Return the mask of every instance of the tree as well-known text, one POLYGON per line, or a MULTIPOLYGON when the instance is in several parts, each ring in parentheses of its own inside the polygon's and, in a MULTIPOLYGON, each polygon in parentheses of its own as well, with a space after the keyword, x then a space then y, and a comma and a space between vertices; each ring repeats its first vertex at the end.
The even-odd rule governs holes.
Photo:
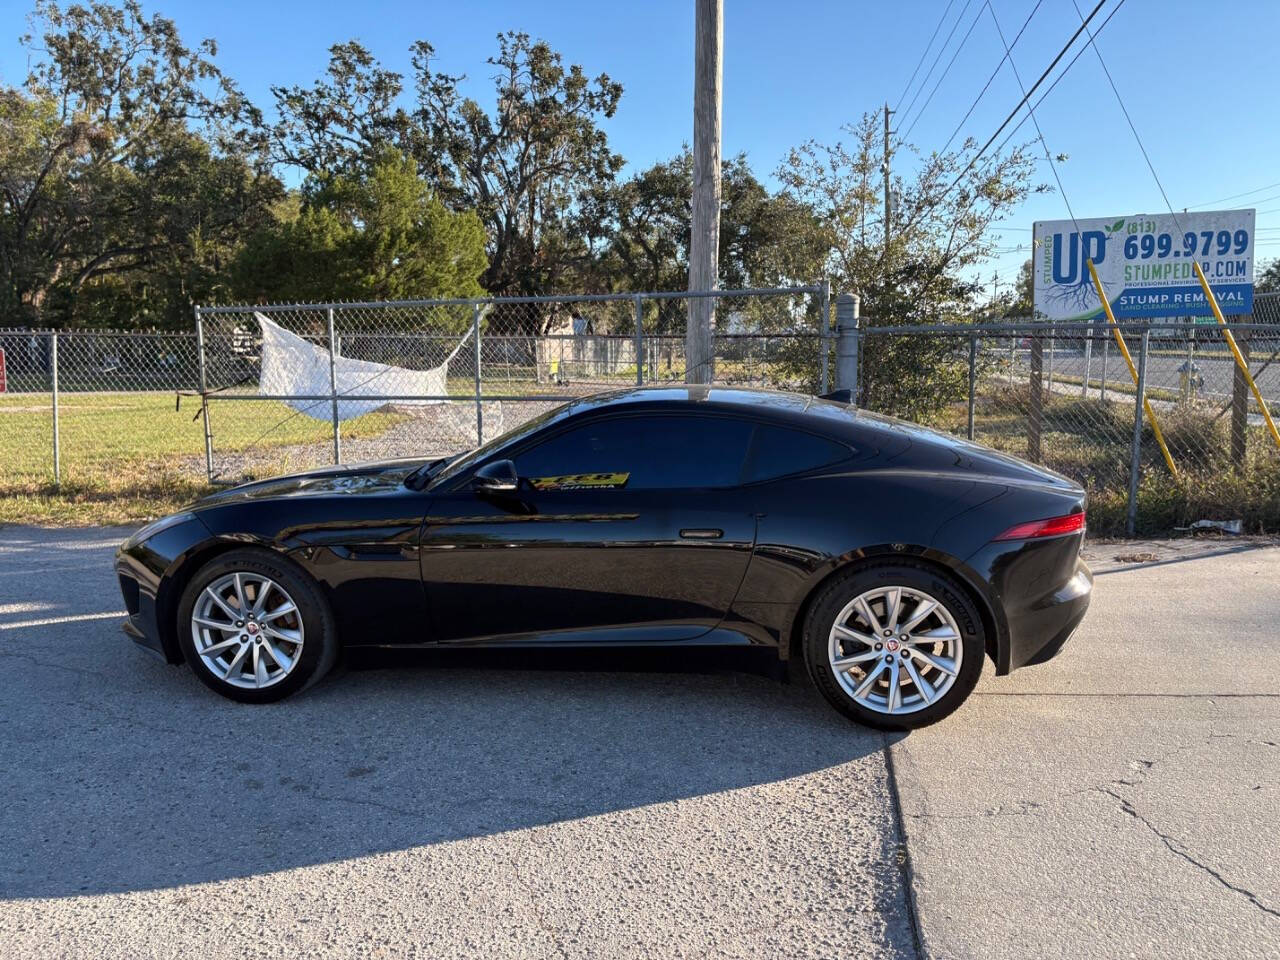
MULTIPOLYGON (((825 146, 812 141, 791 152, 777 173, 791 197, 816 211, 830 248, 828 268, 838 289, 856 291, 862 296, 862 314, 878 325, 964 321, 971 317, 981 285, 971 277, 995 253, 991 227, 1024 200, 1033 187, 1034 159, 1021 147, 971 163, 976 144, 970 140, 959 151, 922 156, 908 145, 895 145, 895 153, 916 152, 919 165, 909 178, 898 174, 892 183, 897 202, 885 231, 883 203, 876 188, 883 151, 883 131, 875 117, 866 114, 858 124, 845 128, 850 140, 825 146)), ((861 384, 867 406, 920 418, 963 394, 966 366, 956 358, 955 343, 946 338, 905 338, 884 336, 865 339, 861 384)))
MULTIPOLYGON (((744 153, 722 163, 719 268, 718 286, 725 289, 811 283, 821 274, 826 253, 825 238, 817 219, 809 208, 788 194, 771 194, 752 172, 744 153)), ((670 160, 661 162, 617 184, 604 187, 591 200, 602 209, 596 216, 610 224, 609 253, 622 290, 681 290, 687 286, 693 179, 692 155, 686 150, 670 160)))
POLYGON ((1270 261, 1263 269, 1256 279, 1254 288, 1256 293, 1271 293, 1280 292, 1280 257, 1270 261))
POLYGON ((414 116, 420 131, 414 154, 425 177, 439 188, 441 198, 456 209, 474 209, 487 227, 489 264, 480 281, 493 294, 538 294, 559 289, 575 270, 587 269, 593 254, 589 240, 570 229, 579 205, 593 187, 613 179, 623 160, 611 151, 598 121, 613 115, 623 89, 604 73, 590 81, 578 64, 565 68, 560 54, 525 34, 512 32, 498 36, 499 54, 488 62, 495 66, 496 108, 492 117, 473 99, 463 97, 458 86, 465 78, 432 71, 434 49, 424 41, 412 45, 418 103, 414 116))
POLYGON ((215 44, 206 40, 194 50, 184 46, 172 21, 157 16, 145 19, 137 0, 66 7, 38 0, 33 18, 42 28, 40 40, 22 39, 35 57, 23 89, 0 89, 3 149, 0 155, 0 270, 0 308, 11 321, 60 322, 73 310, 78 323, 119 318, 87 314, 85 291, 124 287, 157 270, 187 303, 163 303, 151 318, 176 322, 198 291, 180 278, 204 275, 189 262, 174 272, 174 255, 204 256, 253 226, 252 215, 278 194, 279 185, 262 162, 254 162, 256 114, 213 63, 215 44), (46 316, 51 300, 60 308, 46 316))
POLYGON ((326 80, 318 80, 313 86, 271 87, 280 119, 271 129, 272 156, 277 162, 302 169, 313 185, 322 185, 329 176, 363 176, 388 148, 411 151, 414 127, 413 120, 395 104, 403 89, 403 75, 383 68, 367 49, 356 40, 332 45, 326 80))
POLYGON ((428 184, 417 173, 413 161, 397 151, 387 150, 365 175, 327 176, 323 184, 306 191, 294 217, 286 206, 281 221, 256 233, 244 247, 233 268, 236 296, 249 301, 316 301, 470 297, 484 294, 477 280, 486 267, 483 227, 475 213, 450 211, 433 194, 428 184))

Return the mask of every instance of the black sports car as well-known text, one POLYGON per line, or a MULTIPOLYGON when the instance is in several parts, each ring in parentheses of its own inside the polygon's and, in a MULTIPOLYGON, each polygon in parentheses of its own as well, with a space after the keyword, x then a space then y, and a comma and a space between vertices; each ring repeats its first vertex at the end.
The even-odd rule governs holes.
POLYGON ((862 723, 899 730, 932 723, 952 712, 972 691, 987 655, 999 674, 1053 657, 1079 623, 1088 605, 1093 577, 1079 555, 1085 528, 1084 491, 1055 473, 952 437, 825 399, 768 391, 686 386, 634 389, 573 401, 457 458, 324 468, 228 489, 139 530, 120 547, 116 561, 132 638, 176 664, 185 660, 205 684, 236 701, 275 702, 320 680, 345 647, 416 645, 765 645, 784 660, 801 654, 818 688, 837 709, 862 723))

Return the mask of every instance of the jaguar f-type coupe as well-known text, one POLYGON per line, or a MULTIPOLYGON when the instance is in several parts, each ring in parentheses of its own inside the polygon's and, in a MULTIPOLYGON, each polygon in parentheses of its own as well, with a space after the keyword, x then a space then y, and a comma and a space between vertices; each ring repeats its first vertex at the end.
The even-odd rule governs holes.
POLYGON ((818 689, 837 709, 858 722, 893 730, 923 726, 954 712, 974 688, 987 657, 998 675, 1051 658, 1086 614, 1093 578, 1079 554, 1085 531, 1085 492, 1061 475, 948 435, 857 409, 838 400, 759 390, 682 386, 632 389, 570 401, 469 452, 450 458, 339 466, 245 484, 218 492, 133 534, 120 548, 115 562, 128 613, 125 631, 173 664, 186 662, 207 686, 235 701, 278 701, 319 681, 347 648, 414 646, 661 646, 757 645, 803 661, 818 689))

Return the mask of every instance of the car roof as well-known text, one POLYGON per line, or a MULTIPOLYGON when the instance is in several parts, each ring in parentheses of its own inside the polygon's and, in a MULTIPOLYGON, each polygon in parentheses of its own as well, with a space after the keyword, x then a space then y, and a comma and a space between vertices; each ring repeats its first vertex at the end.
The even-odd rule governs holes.
POLYGON ((731 413, 847 437, 856 420, 856 411, 846 404, 797 393, 745 387, 682 384, 640 387, 602 393, 572 401, 563 410, 560 420, 590 413, 598 414, 666 411, 731 413))

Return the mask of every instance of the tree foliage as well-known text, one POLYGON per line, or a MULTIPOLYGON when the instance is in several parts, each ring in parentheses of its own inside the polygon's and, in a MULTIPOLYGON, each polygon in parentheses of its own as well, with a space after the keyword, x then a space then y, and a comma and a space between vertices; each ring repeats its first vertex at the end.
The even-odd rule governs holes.
MULTIPOLYGON (((334 300, 685 289, 687 283, 693 164, 688 150, 620 178, 624 160, 611 148, 603 126, 621 103, 622 87, 604 71, 593 76, 542 41, 520 32, 501 33, 487 67, 494 94, 490 108, 471 95, 467 78, 440 71, 430 42, 412 42, 409 77, 387 68, 356 39, 331 45, 327 67, 313 82, 271 87, 272 113, 266 117, 217 66, 214 41, 186 45, 171 19, 145 13, 139 0, 69 5, 35 0, 29 74, 20 86, 0 86, 0 324, 189 325, 193 303, 221 300, 334 300)), ((898 200, 885 242, 879 176, 881 127, 866 117, 841 143, 796 148, 776 174, 781 190, 765 185, 742 154, 723 163, 720 287, 781 287, 832 276, 835 288, 860 292, 865 314, 888 323, 957 318, 974 306, 976 267, 993 253, 989 229, 1030 190, 1031 161, 1019 150, 967 167, 973 144, 952 155, 919 157, 917 174, 894 181, 898 200)), ((939 361, 895 355, 886 340, 883 381, 925 401, 939 361)), ((745 316, 744 309, 719 312, 719 322, 763 329, 795 317, 745 316)), ((675 309, 645 317, 646 328, 661 332, 684 322, 675 309)), ((531 330, 546 320, 526 311, 531 330)))
POLYGON ((527 34, 512 32, 498 36, 499 52, 487 62, 493 66, 496 108, 492 115, 460 91, 465 78, 433 70, 434 47, 422 40, 412 46, 417 96, 416 118, 422 135, 416 153, 424 172, 452 205, 476 209, 487 229, 489 266, 481 282, 494 294, 532 294, 554 289, 591 255, 589 242, 569 229, 580 201, 594 185, 612 180, 624 161, 610 149, 599 120, 613 116, 622 93, 621 86, 602 73, 592 81, 579 65, 564 66, 562 56, 542 41, 533 41, 527 34))
POLYGON ((226 252, 258 210, 280 191, 278 181, 252 159, 256 115, 235 87, 212 63, 216 46, 209 40, 192 49, 183 44, 172 21, 144 15, 137 0, 65 7, 40 0, 33 15, 42 35, 23 39, 35 58, 23 88, 0 89, 0 116, 3 120, 0 160, 0 271, 0 308, 8 318, 31 322, 62 321, 93 322, 102 316, 91 304, 117 301, 134 316, 108 311, 107 318, 174 320, 208 287, 226 252))
MULTIPOLYGON (((882 185, 883 129, 876 117, 869 115, 846 129, 847 139, 827 146, 812 141, 792 151, 777 173, 795 202, 815 211, 830 251, 826 267, 837 289, 858 291, 865 324, 890 325, 961 322, 974 316, 980 288, 974 271, 994 254, 993 225, 1012 213, 1035 187, 1033 158, 1021 147, 970 163, 977 144, 970 140, 954 153, 918 155, 913 173, 892 178, 893 208, 885 215, 882 185)), ((958 344, 945 338, 874 336, 864 338, 861 386, 867 406, 918 418, 962 395, 967 373, 958 344)), ((899 155, 913 149, 905 144, 893 144, 899 155)))
POLYGON ((308 193, 294 217, 282 210, 278 221, 250 236, 233 267, 235 296, 246 301, 315 301, 469 297, 483 294, 478 278, 486 266, 483 228, 475 213, 449 211, 418 175, 412 160, 390 149, 365 173, 336 174, 308 193))

